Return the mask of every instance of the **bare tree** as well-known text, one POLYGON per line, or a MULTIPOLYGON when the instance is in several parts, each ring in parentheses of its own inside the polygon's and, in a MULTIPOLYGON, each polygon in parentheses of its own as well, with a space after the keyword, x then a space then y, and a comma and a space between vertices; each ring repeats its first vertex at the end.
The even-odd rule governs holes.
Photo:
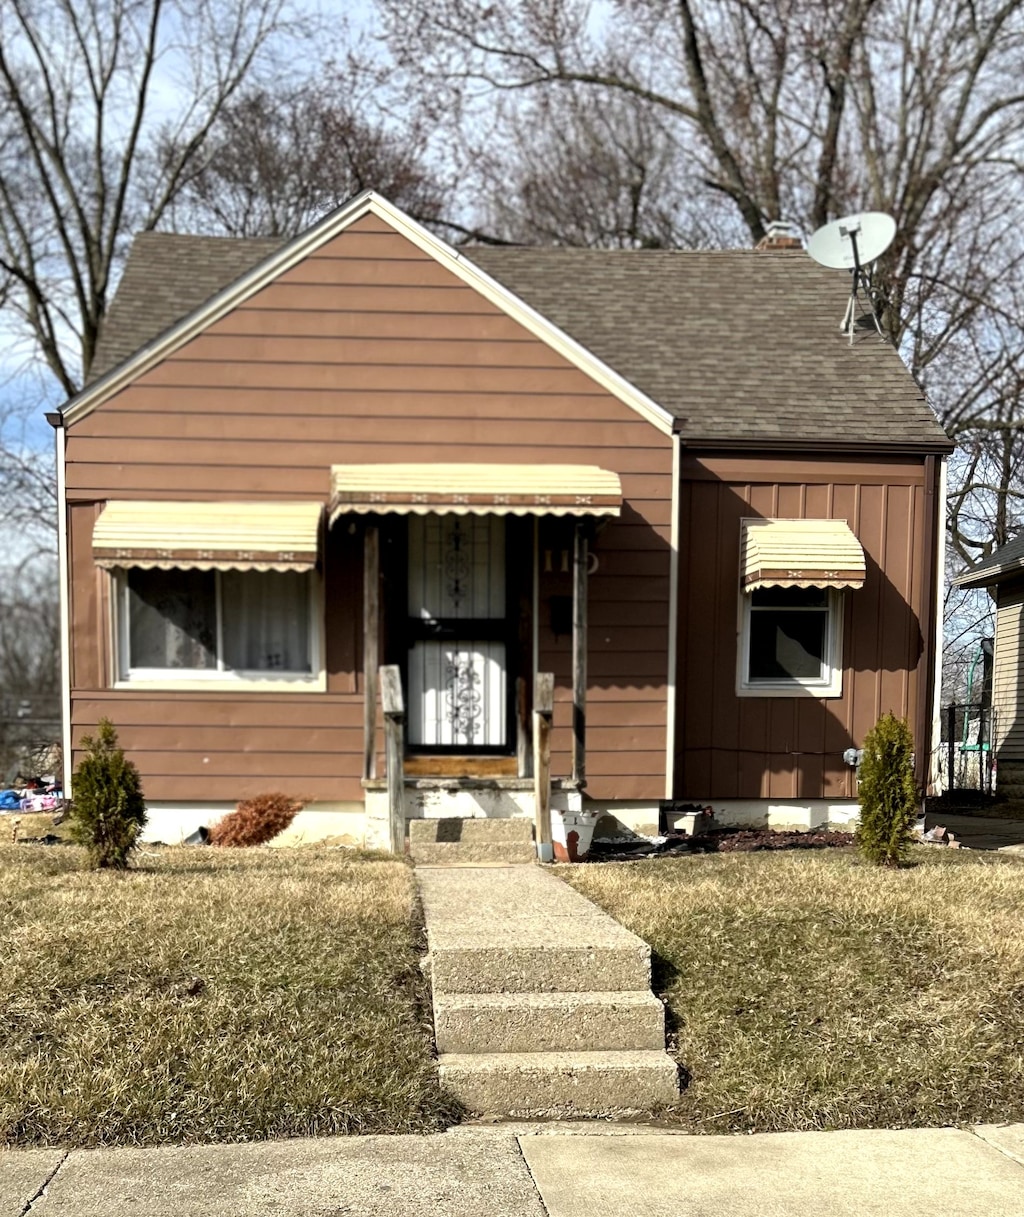
POLYGON ((59 614, 56 582, 51 565, 26 563, 18 573, 6 572, 0 588, 0 784, 12 776, 11 768, 23 763, 28 753, 52 747, 60 738, 59 672, 59 614))
POLYGON ((634 145, 594 136, 594 113, 627 114, 655 134, 645 167, 670 162, 685 169, 683 196, 661 190, 672 211, 671 239, 711 244, 758 240, 772 218, 794 219, 808 230, 850 210, 879 209, 895 215, 898 237, 875 271, 880 318, 962 452, 951 466, 951 566, 959 568, 1014 534, 1024 517, 1021 293, 1017 286, 1024 261, 1024 196, 1020 187, 1024 139, 1024 97, 1019 68, 1024 52, 1024 0, 856 0, 832 7, 809 0, 629 0, 610 8, 583 0, 532 0, 516 5, 481 4, 473 0, 381 0, 390 44, 412 88, 434 88, 438 121, 449 120, 477 161, 482 127, 491 145, 514 148, 521 164, 505 169, 514 187, 482 210, 490 222, 521 212, 515 231, 531 239, 605 244, 615 223, 580 223, 590 180, 579 172, 595 142, 594 165, 614 159, 621 183, 635 182, 634 145), (574 146, 581 150, 577 162, 551 154, 574 146))
POLYGON ((44 391, 22 385, 7 387, 4 403, 0 409, 0 579, 11 577, 11 573, 27 561, 43 558, 52 562, 56 555, 57 537, 56 493, 53 443, 40 434, 40 404, 44 399, 44 391))
MULTIPOLYGON (((195 159, 173 206, 174 226, 220 232, 235 237, 291 236, 303 230, 330 209, 366 188, 373 188, 417 218, 436 222, 444 213, 444 191, 424 163, 424 137, 413 122, 404 122, 399 129, 389 130, 381 120, 360 113, 349 78, 332 68, 326 77, 313 79, 291 89, 263 87, 245 91, 224 108, 209 135, 202 157, 195 159)), ((172 160, 178 151, 172 144, 165 154, 172 160)))
POLYGON ((473 155, 474 177, 480 184, 482 228, 508 241, 530 244, 561 244, 607 248, 699 247, 713 242, 728 220, 709 206, 694 206, 691 163, 657 112, 618 94, 574 88, 534 96, 518 115, 504 123, 501 139, 477 136, 473 155))
POLYGON ((0 267, 8 312, 19 320, 24 354, 40 354, 65 395, 74 394, 88 376, 126 238, 134 231, 159 225, 203 149, 216 121, 243 86, 273 65, 273 50, 290 34, 299 33, 283 0, 34 0, 6 0, 0 11, 0 267), (161 128, 163 156, 156 156, 156 128, 161 128))

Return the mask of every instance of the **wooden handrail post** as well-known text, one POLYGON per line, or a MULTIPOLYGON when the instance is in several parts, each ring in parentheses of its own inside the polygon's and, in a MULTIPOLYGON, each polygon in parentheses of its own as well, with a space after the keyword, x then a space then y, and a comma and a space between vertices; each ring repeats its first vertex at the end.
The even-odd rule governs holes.
POLYGON ((580 790, 586 786, 586 720, 588 628, 587 621, 588 575, 589 555, 588 550, 587 521, 578 520, 575 528, 573 566, 573 602, 572 639, 573 689, 572 780, 580 790))
POLYGON ((536 673, 533 712, 533 740, 536 847, 539 861, 548 862, 553 860, 551 821, 551 736, 553 713, 554 677, 553 673, 536 673))
POLYGON ((404 779, 404 729, 405 713, 400 671, 398 665, 382 665, 380 669, 380 686, 385 738, 386 774, 389 808, 389 835, 391 852, 404 854, 405 834, 404 779))
POLYGON ((376 778, 376 738, 377 686, 379 655, 379 597, 380 565, 379 530, 376 523, 367 523, 364 534, 363 618, 364 736, 363 778, 368 779, 376 778))

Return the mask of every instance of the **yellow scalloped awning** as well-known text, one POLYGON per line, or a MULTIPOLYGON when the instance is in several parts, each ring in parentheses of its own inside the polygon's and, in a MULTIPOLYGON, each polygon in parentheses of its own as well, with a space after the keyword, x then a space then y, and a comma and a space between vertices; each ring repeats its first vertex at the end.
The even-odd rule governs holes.
POLYGON ((213 569, 304 571, 316 566, 322 502, 256 502, 108 501, 97 520, 93 532, 93 553, 96 564, 104 568, 213 569))
POLYGON ((331 523, 342 514, 429 513, 588 516, 618 516, 621 510, 622 492, 618 474, 595 466, 571 465, 465 464, 370 464, 332 466, 331 523))
POLYGON ((861 588, 867 575, 863 548, 845 520, 811 519, 745 519, 743 523, 741 546, 741 586, 747 593, 762 587, 804 587, 861 588))

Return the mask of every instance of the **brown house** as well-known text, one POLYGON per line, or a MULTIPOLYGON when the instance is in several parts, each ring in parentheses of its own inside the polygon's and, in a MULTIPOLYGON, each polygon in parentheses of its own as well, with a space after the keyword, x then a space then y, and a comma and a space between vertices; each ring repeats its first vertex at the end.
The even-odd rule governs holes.
POLYGON ((886 709, 911 720, 925 777, 933 708, 941 472, 951 446, 894 350, 869 330, 839 334, 848 283, 796 250, 705 253, 506 248, 451 249, 373 193, 363 194, 288 244, 145 233, 136 240, 98 352, 94 381, 59 416, 61 543, 67 616, 65 740, 75 742, 108 715, 143 776, 154 836, 170 841, 247 795, 278 788, 315 800, 300 831, 378 840, 383 798, 377 665, 399 665, 408 711, 405 738, 407 814, 531 814, 531 702, 536 672, 554 672, 553 767, 556 803, 583 800, 633 826, 656 827, 667 803, 710 802, 723 820, 802 824, 840 821, 852 814, 856 775, 844 757, 886 709))

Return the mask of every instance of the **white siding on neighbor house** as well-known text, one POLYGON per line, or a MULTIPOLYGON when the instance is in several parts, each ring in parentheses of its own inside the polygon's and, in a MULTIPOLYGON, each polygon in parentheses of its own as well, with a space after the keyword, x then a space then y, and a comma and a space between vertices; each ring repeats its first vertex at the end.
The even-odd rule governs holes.
POLYGON ((999 760, 1024 760, 1024 720, 1022 716, 1024 673, 1022 666, 1024 655, 1021 644, 1022 614, 1024 607, 1024 587, 1017 586, 1010 588, 1004 586, 997 589, 997 601, 993 677, 993 703, 996 750, 999 760))

